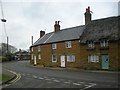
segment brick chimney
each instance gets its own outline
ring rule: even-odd
[[[58,32],[60,29],[60,27],[59,22],[61,21],[55,21],[54,30],[54,32]]]
[[[85,17],[85,25],[91,22],[91,13],[89,5],[87,9],[86,7],[86,12],[84,13]]]
[[[40,39],[45,33],[45,31],[42,31],[41,29],[40,34]]]

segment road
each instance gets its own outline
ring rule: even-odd
[[[118,73],[100,72],[96,72],[76,70],[62,69],[52,69],[36,67],[31,66],[29,62],[27,61],[20,61],[16,62],[11,62],[3,63],[3,67],[14,71],[21,75],[21,79],[7,87],[8,88],[79,88],[83,90],[87,88],[118,88]]]

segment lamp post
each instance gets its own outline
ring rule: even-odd
[[[1,19],[2,22],[6,22],[8,20],[4,19]]]

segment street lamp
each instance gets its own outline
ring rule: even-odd
[[[4,19],[1,19],[2,22],[6,22],[8,20]]]

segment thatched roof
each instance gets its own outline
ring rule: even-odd
[[[118,17],[112,17],[101,19],[96,20],[92,21],[90,22],[92,23],[87,24],[85,30],[84,29],[83,33],[80,38],[81,42],[82,43],[86,43],[86,41],[90,41],[99,42],[100,39],[107,39],[109,41],[114,41],[119,39],[118,34],[118,29],[119,31],[118,24],[118,20],[120,23],[120,16],[116,16]]]

